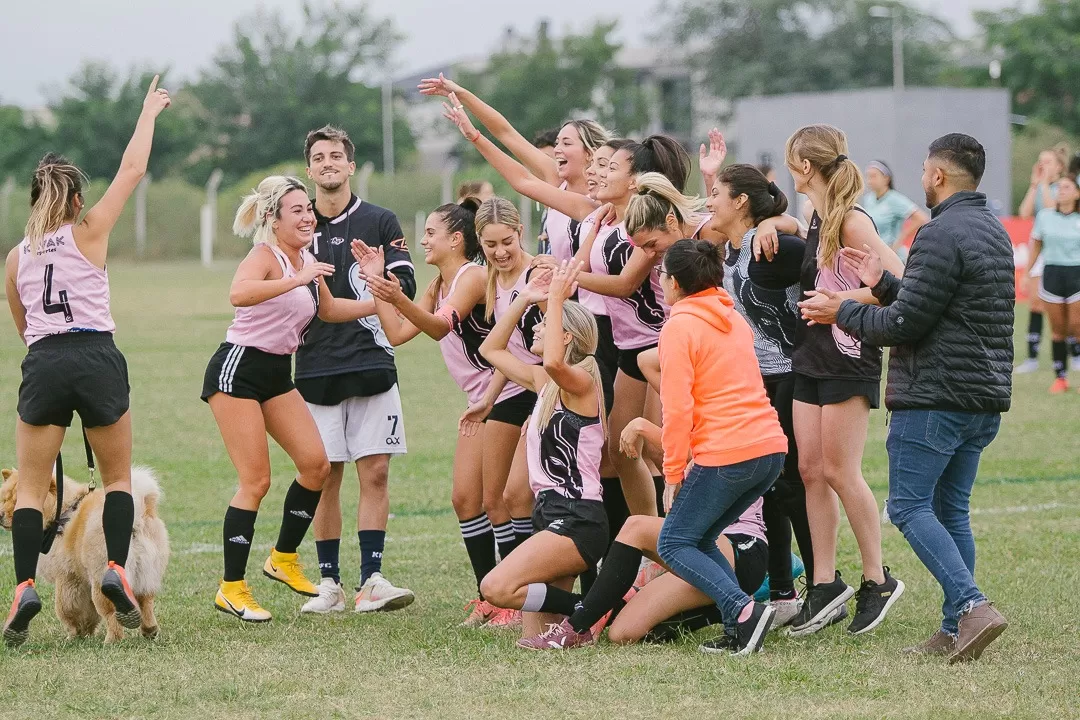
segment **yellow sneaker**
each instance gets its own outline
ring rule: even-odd
[[[303,568],[300,562],[298,553],[280,553],[273,548],[270,555],[264,565],[263,572],[267,577],[285,584],[296,593],[310,597],[318,597],[319,593],[318,589],[303,573]]]
[[[245,580],[227,582],[223,580],[220,585],[215,600],[215,607],[220,611],[233,615],[246,622],[269,622],[272,616],[255,601],[250,589]]]

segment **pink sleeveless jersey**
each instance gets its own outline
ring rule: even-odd
[[[518,359],[527,364],[538,364],[542,363],[542,358],[530,351],[533,340],[533,327],[542,319],[542,314],[538,306],[532,305],[525,313],[520,320],[508,344],[508,349]],[[524,291],[528,281],[528,269],[526,268],[519,275],[511,288],[504,288],[496,279],[496,295],[494,311],[494,317],[496,321],[504,315],[517,297]]]
[[[564,408],[560,398],[556,402],[553,414],[546,428],[541,429],[539,416],[542,403],[538,401],[527,426],[526,447],[530,486],[534,495],[547,490],[552,490],[570,499],[602,501],[602,488],[599,471],[604,435],[603,427],[599,417],[584,417]],[[552,383],[546,386],[546,392],[559,392],[558,387]]]
[[[571,260],[575,254],[573,238],[573,222],[570,217],[558,210],[548,207],[543,231],[547,234],[551,254],[559,263]],[[568,184],[564,181],[558,189],[566,190]]]
[[[767,541],[762,513],[763,501],[759,497],[736,521],[723,530],[723,535],[741,534]]]
[[[664,295],[659,276],[659,269],[662,257],[658,257],[656,263],[650,272],[649,281],[651,287],[655,295],[664,311],[666,317],[670,317],[670,306],[664,301]],[[712,215],[709,214],[702,217],[697,218],[694,232],[690,237],[693,239],[700,239],[700,232],[712,219]]]
[[[579,288],[577,300],[582,305],[596,316],[608,316],[607,305],[602,295]],[[574,255],[588,236],[596,222],[596,215],[598,211],[594,211],[594,213],[585,218],[574,231],[577,236],[574,246]]]
[[[236,308],[233,322],[227,330],[226,341],[235,345],[255,348],[264,352],[277,355],[287,355],[295,353],[302,341],[303,333],[317,313],[318,305],[318,289],[318,279],[309,285],[298,287],[254,306]],[[285,278],[294,277],[297,273],[284,253],[274,246],[267,245],[277,258]],[[316,260],[306,249],[300,252],[305,267]]]
[[[47,336],[82,331],[115,332],[115,325],[110,310],[110,292],[107,272],[91,263],[76,246],[72,226],[68,224],[45,236],[37,253],[32,256],[28,239],[24,239],[20,246],[16,279],[19,298],[26,311],[26,329],[24,337],[28,346]]]
[[[633,350],[657,345],[659,334],[668,313],[662,301],[662,292],[658,295],[650,277],[627,298],[604,297],[611,323],[614,343],[621,350]],[[626,265],[634,249],[626,234],[624,222],[614,226],[601,226],[590,255],[591,272],[599,274],[619,275]]]

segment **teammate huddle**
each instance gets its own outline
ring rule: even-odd
[[[408,249],[394,215],[350,194],[354,147],[345,133],[329,126],[308,133],[304,151],[315,200],[297,178],[269,177],[240,205],[233,230],[255,241],[229,289],[236,316],[206,369],[203,390],[240,480],[223,524],[224,572],[215,601],[217,609],[254,623],[271,620],[244,580],[256,515],[271,482],[267,433],[291,456],[298,473],[286,495],[278,538],[263,566],[264,574],[311,598],[302,611],[324,613],[345,607],[338,562],[342,526],[339,496],[345,462],[355,462],[361,488],[358,524],[362,577],[354,603],[356,612],[405,608],[415,597],[382,576],[389,458],[406,450],[393,348],[424,333],[437,341],[448,371],[469,400],[459,424],[451,497],[477,586],[465,626],[522,627],[521,648],[559,649],[591,644],[607,626],[612,642],[667,639],[716,623],[725,631],[700,649],[744,655],[760,650],[771,627],[788,626],[793,636],[808,635],[848,618],[847,600],[857,598],[848,632],[866,633],[879,625],[906,588],[883,564],[877,504],[860,471],[870,409],[878,407],[883,344],[920,347],[925,358],[944,349],[925,313],[901,310],[924,299],[910,289],[934,272],[960,274],[931,294],[990,306],[980,321],[1012,328],[1012,288],[993,265],[969,279],[963,262],[940,263],[916,241],[907,269],[858,203],[864,185],[841,130],[821,125],[802,127],[788,141],[785,160],[796,187],[817,208],[806,227],[787,214],[787,197],[752,165],[722,166],[727,149],[716,131],[699,153],[708,199],[685,195],[691,164],[686,151],[672,138],[615,139],[593,121],[573,120],[557,131],[552,152],[535,147],[479,98],[441,76],[421,83],[421,93],[447,97],[443,112],[515,190],[545,206],[545,255],[526,253],[518,211],[503,197],[466,197],[429,214],[421,243],[425,261],[439,272],[419,297]],[[36,375],[67,373],[62,345],[79,343],[113,353],[104,260],[109,224],[99,250],[81,231],[105,200],[76,225],[82,196],[77,186],[36,196],[26,241],[8,257],[8,295],[17,324],[30,346],[19,403],[20,509],[13,530],[19,588],[3,634],[10,645],[25,641],[29,621],[41,607],[32,583],[50,467],[73,411],[79,412],[101,459],[109,496],[122,496],[130,451],[130,421],[125,454],[95,441],[97,425],[118,426],[116,407],[105,413],[77,391],[44,386]],[[948,654],[951,661],[975,659],[1006,625],[974,584],[974,547],[966,517],[978,455],[998,426],[980,420],[980,436],[933,443],[937,453],[969,461],[925,473],[919,491],[894,495],[902,469],[892,452],[910,439],[890,436],[890,513],[946,592],[942,629],[911,652]],[[965,135],[936,140],[925,165],[924,187],[934,209],[981,213],[982,147]],[[1009,406],[1003,340],[985,343],[1001,391],[948,403],[895,400],[891,372],[888,405],[905,419],[912,412],[997,416]],[[153,85],[117,184],[129,194],[149,153],[154,118],[169,102]],[[863,578],[856,593],[835,567],[840,502],[859,543]],[[101,590],[127,614],[122,552],[110,542],[110,567]],[[315,586],[303,573],[297,548],[313,522],[322,580]],[[131,521],[106,503],[106,535],[130,535]],[[72,238],[36,281],[36,263],[57,238]],[[73,309],[57,318],[51,283],[63,283]],[[794,535],[808,576],[804,596],[795,589]],[[466,108],[513,154],[512,158],[472,126]],[[47,157],[34,179],[51,188],[55,162]],[[968,253],[967,238],[951,234],[957,254]],[[113,394],[127,398],[126,373]],[[933,219],[916,238],[936,232]],[[992,228],[994,262],[1000,239]]]

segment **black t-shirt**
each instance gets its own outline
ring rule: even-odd
[[[374,395],[389,390],[397,380],[393,348],[382,329],[378,317],[373,315],[353,322],[325,323],[317,318],[312,322],[296,355],[295,375],[297,388],[308,402],[319,404],[336,404],[349,397]],[[383,247],[387,271],[398,277],[405,292],[412,298],[415,294],[414,267],[398,220],[391,211],[364,201],[353,194],[345,211],[337,217],[327,218],[316,212],[316,226],[311,251],[318,261],[334,264],[335,274],[326,279],[332,296],[362,300],[373,298],[359,274],[359,267],[351,253],[351,240],[358,239],[375,248]]]

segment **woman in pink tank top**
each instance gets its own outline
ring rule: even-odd
[[[254,236],[255,245],[236,271],[230,290],[230,302],[237,310],[224,342],[213,355],[206,370],[201,397],[210,405],[240,482],[226,512],[223,526],[224,572],[215,600],[216,609],[249,622],[266,622],[272,618],[254,599],[245,579],[257,512],[270,484],[270,460],[266,437],[268,432],[294,461],[298,474],[286,495],[278,539],[263,566],[264,574],[304,596],[315,597],[319,591],[303,573],[297,550],[314,516],[324,482],[329,474],[329,463],[315,422],[291,379],[292,355],[301,343],[305,329],[316,315],[325,322],[347,322],[374,314],[374,302],[335,298],[319,278],[333,274],[333,265],[317,262],[308,251],[316,221],[306,187],[296,178],[270,176],[242,201],[234,222],[234,231],[240,236]]]
[[[513,518],[502,498],[520,434],[520,423],[507,433],[501,421],[484,421],[498,402],[523,395],[525,389],[507,381],[480,353],[479,347],[494,325],[486,317],[487,270],[474,262],[482,257],[474,216],[479,205],[470,198],[457,205],[443,205],[428,215],[422,244],[426,263],[438,267],[439,274],[415,304],[403,292],[393,276],[382,279],[382,256],[372,250],[357,256],[375,299],[377,312],[389,340],[396,346],[423,333],[438,341],[448,372],[467,395],[469,406],[460,419],[453,468],[452,503],[476,579],[478,596],[466,606],[471,612],[465,624],[473,626],[498,616],[498,610],[479,595],[480,583],[497,562],[496,553],[504,559],[531,534],[531,501],[521,517]]]
[[[27,640],[30,622],[42,607],[34,585],[39,552],[43,551],[44,517],[52,518],[53,510],[43,508],[66,430],[77,412],[89,443],[96,453],[106,494],[102,514],[108,563],[99,589],[115,606],[117,618],[125,628],[137,628],[145,622],[125,571],[135,512],[131,491],[132,426],[129,410],[129,386],[126,361],[114,343],[106,260],[110,233],[132,192],[146,173],[157,117],[171,102],[166,90],[158,88],[155,76],[143,101],[142,110],[118,172],[101,200],[79,220],[84,207],[81,171],[59,155],[50,153],[41,160],[31,182],[31,212],[24,240],[8,254],[6,264],[6,294],[16,328],[30,350],[22,364],[16,439],[19,479],[11,527],[17,586],[11,610],[2,630],[6,645],[14,647]],[[51,519],[46,549],[58,526]]]
[[[532,519],[535,533],[485,578],[481,588],[486,599],[499,606],[520,609],[528,613],[568,613],[573,611],[573,596],[569,591],[577,575],[594,568],[608,547],[608,524],[602,498],[599,470],[601,450],[606,432],[602,377],[594,356],[598,334],[593,316],[579,304],[568,300],[575,289],[576,270],[563,265],[553,275],[546,271],[534,277],[503,314],[481,347],[482,355],[510,379],[538,393],[539,400],[526,432],[530,487],[537,493]],[[543,366],[523,362],[508,346],[528,308],[546,300],[547,314],[533,327],[535,342],[532,350],[543,354]],[[530,614],[524,619],[525,635],[538,633],[540,616]]]

